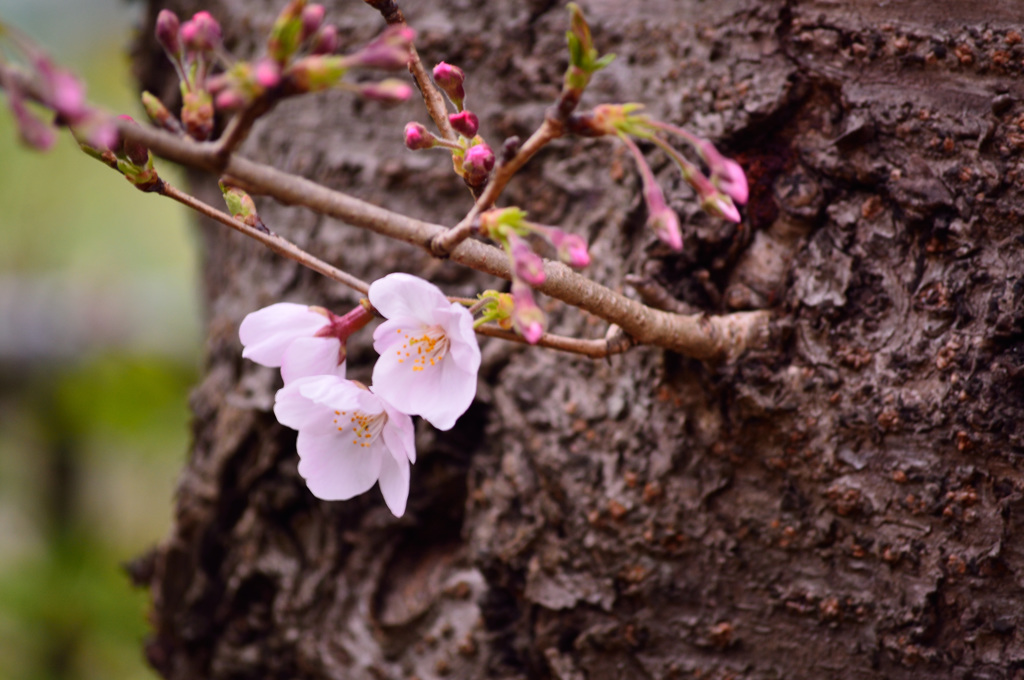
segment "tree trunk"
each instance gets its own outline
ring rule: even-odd
[[[203,224],[208,335],[205,376],[193,395],[195,443],[180,483],[172,535],[137,568],[153,595],[151,662],[166,679],[287,678],[880,678],[1024,678],[1024,476],[1024,239],[1021,235],[1024,50],[1015,3],[998,0],[867,1],[653,0],[633,3],[583,2],[598,48],[619,57],[593,80],[581,106],[638,100],[655,116],[712,138],[747,170],[753,193],[740,228],[699,214],[684,184],[659,154],[646,150],[684,223],[684,253],[670,253],[647,232],[638,176],[629,157],[608,140],[563,139],[529,163],[502,201],[588,238],[595,261],[587,274],[615,288],[631,276],[638,296],[671,309],[717,312],[765,307],[775,311],[781,341],[726,365],[709,365],[646,346],[602,362],[487,340],[477,400],[453,430],[441,433],[419,423],[409,511],[396,521],[375,490],[348,502],[318,502],[296,472],[295,432],[277,425],[271,410],[279,373],[242,360],[236,331],[244,314],[285,299],[346,310],[355,296],[223,228]],[[337,91],[283,103],[258,125],[242,153],[410,215],[453,225],[472,204],[444,153],[405,151],[400,140],[405,121],[429,121],[420,103],[384,110]],[[562,80],[568,12],[558,2],[422,2],[404,7],[427,67],[443,59],[466,69],[468,101],[492,145],[538,127]],[[399,269],[429,278],[451,294],[470,295],[501,283],[310,212],[261,202],[261,215],[271,229],[367,280]],[[222,20],[229,48],[244,56],[258,50],[280,1],[201,3]],[[327,13],[353,47],[378,33],[383,20],[365,4],[335,2]],[[135,55],[145,87],[172,94],[171,70],[147,41]],[[602,325],[577,311],[551,306],[552,331],[601,338]],[[350,343],[349,376],[368,382],[374,356],[367,331]],[[194,192],[217,203],[216,178],[193,176]],[[168,2],[184,16],[200,3]]]

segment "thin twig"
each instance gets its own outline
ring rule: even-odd
[[[160,193],[206,216],[261,242],[273,251],[350,288],[364,295],[368,294],[369,284],[311,255],[289,241],[273,233],[267,233],[250,226],[186,193],[179,190],[165,181]]]
[[[619,333],[608,339],[594,340],[587,340],[544,333],[535,345],[548,348],[582,355],[597,359],[623,353],[636,344],[633,340],[624,334]],[[485,336],[498,338],[523,344],[528,344],[523,337],[511,331],[505,330],[493,324],[484,324],[476,329],[477,333]]]
[[[247,106],[232,117],[220,138],[215,142],[217,156],[225,160],[243,143],[255,122],[261,116],[268,112],[272,105],[265,97],[261,97]]]
[[[517,151],[514,156],[498,166],[489,181],[486,187],[466,216],[454,227],[436,237],[430,244],[430,250],[436,257],[447,257],[455,247],[470,235],[475,221],[480,213],[492,207],[512,177],[542,148],[551,141],[561,136],[563,130],[561,124],[547,117],[544,122]]]

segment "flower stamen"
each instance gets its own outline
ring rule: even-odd
[[[348,419],[348,423],[339,425],[337,417],[332,421],[337,426],[337,431],[342,432],[350,431],[356,437],[352,440],[352,444],[365,448],[369,448],[381,433],[388,420],[387,412],[383,411],[373,414],[368,414],[361,411],[356,411]],[[347,412],[334,411],[336,415],[342,416],[347,415]]]
[[[447,353],[450,346],[450,340],[439,325],[423,328],[420,335],[411,335],[398,328],[398,333],[403,335],[404,341],[396,353],[400,357],[397,363],[405,363],[406,359],[410,359],[412,364],[411,368],[414,373],[423,371],[425,368],[439,365]]]

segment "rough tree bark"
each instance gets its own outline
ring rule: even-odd
[[[277,425],[270,411],[278,373],[241,360],[236,327],[245,313],[282,299],[346,308],[354,296],[222,228],[203,225],[208,336],[205,376],[193,395],[195,443],[180,482],[172,534],[135,570],[154,595],[149,660],[167,679],[284,678],[947,678],[1024,677],[1024,370],[1024,239],[1021,235],[1024,53],[1018,8],[1004,0],[806,1],[582,1],[599,47],[620,57],[595,79],[582,104],[642,100],[655,115],[716,139],[749,170],[753,195],[739,230],[698,214],[665,161],[658,174],[685,221],[685,252],[677,256],[652,243],[631,161],[607,141],[564,139],[530,163],[504,200],[583,235],[594,245],[590,276],[616,287],[629,275],[646,297],[685,310],[771,308],[784,340],[727,365],[708,365],[648,347],[600,362],[487,340],[478,400],[450,433],[420,427],[409,512],[394,520],[375,490],[349,503],[319,503],[297,476],[294,433]],[[406,152],[399,143],[404,122],[428,117],[417,104],[384,111],[340,93],[282,104],[258,126],[242,152],[399,211],[453,225],[471,204],[443,154]],[[561,84],[567,12],[559,2],[422,1],[404,7],[428,65],[446,59],[468,71],[470,100],[491,142],[532,131]],[[261,214],[271,228],[367,280],[397,269],[418,273],[463,296],[496,283],[410,248],[304,212],[262,203]],[[228,46],[245,55],[257,50],[279,0],[201,2],[223,20]],[[328,10],[353,45],[377,33],[382,19],[362,3],[337,1]],[[135,56],[144,86],[172,96],[169,69],[146,39]],[[553,331],[599,338],[603,329],[577,312],[553,309]],[[350,372],[367,379],[374,355],[365,338],[350,345]],[[215,202],[213,178],[194,177],[196,191]],[[158,4],[188,15],[200,2],[176,0]]]

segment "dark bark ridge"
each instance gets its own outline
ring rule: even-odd
[[[753,191],[745,228],[734,231],[694,213],[668,166],[658,174],[686,223],[685,252],[676,257],[649,243],[634,171],[605,141],[563,139],[528,165],[506,197],[543,221],[575,229],[594,244],[593,277],[611,286],[632,274],[644,292],[686,310],[775,309],[788,324],[781,344],[728,365],[708,366],[648,347],[599,363],[487,341],[478,402],[451,433],[420,428],[409,513],[396,522],[374,491],[347,503],[320,503],[310,496],[295,471],[294,434],[277,426],[269,410],[279,377],[240,359],[236,325],[247,312],[281,299],[340,306],[353,301],[347,293],[231,234],[203,227],[209,334],[206,377],[193,395],[195,441],[178,493],[174,529],[136,574],[154,593],[151,663],[167,678],[336,678],[1011,677],[1024,671],[1021,612],[1024,421],[1024,242],[1021,238],[1022,41],[1006,3],[663,2],[586,4],[598,46],[621,55],[583,101],[645,101],[654,114],[721,140],[749,171]],[[244,153],[400,211],[454,225],[470,203],[442,157],[407,153],[397,143],[403,122],[427,117],[414,107],[379,112],[340,95],[287,103],[257,127]],[[465,67],[485,135],[529,134],[558,90],[566,12],[554,3],[450,3],[405,7],[427,64],[443,59]],[[304,211],[260,204],[266,223],[300,245],[315,244],[329,260],[367,279],[398,269],[419,273],[464,296],[493,281]],[[329,9],[353,42],[372,36],[382,20],[360,4]],[[268,26],[269,1],[226,27],[229,43],[254,50],[244,32]],[[596,330],[586,317],[555,311],[553,331],[584,336]],[[353,377],[366,379],[374,356],[364,337],[349,348]],[[154,61],[143,81],[156,86],[167,70]],[[211,9],[224,15],[238,6],[224,2]]]

